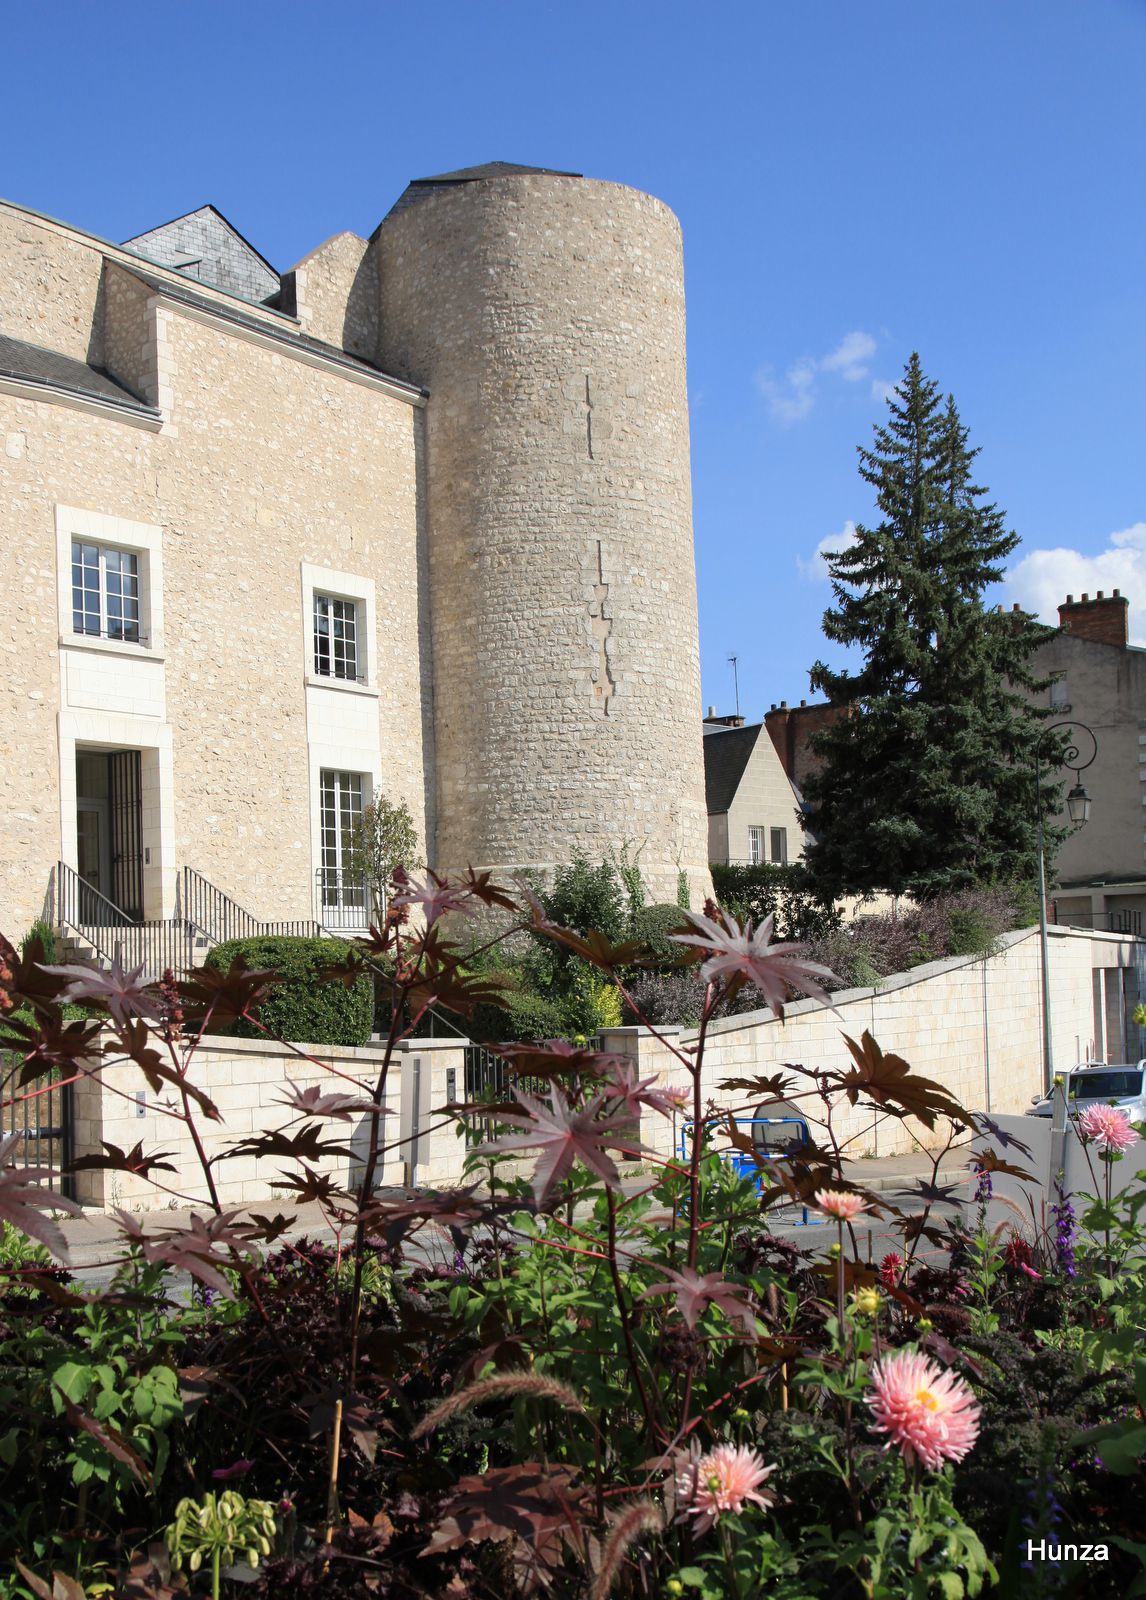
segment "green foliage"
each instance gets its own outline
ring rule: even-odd
[[[63,1323],[49,1312],[29,1316],[37,1303],[50,1307],[47,1297],[7,1309],[19,1291],[14,1283],[2,1301],[6,1311],[0,1329],[0,1468],[0,1490],[9,1513],[0,1540],[0,1556],[64,1557],[70,1545],[66,1529],[76,1526],[76,1505],[107,1525],[118,1523],[143,1484],[152,1490],[161,1484],[168,1469],[173,1441],[183,1428],[183,1407],[172,1352],[180,1347],[184,1334],[169,1315],[164,1266],[145,1266],[134,1256],[112,1282],[112,1299],[84,1304]],[[28,1463],[37,1463],[29,1485]]]
[[[628,937],[635,937],[641,915],[646,905],[646,891],[639,863],[642,846],[632,852],[630,842],[626,839],[613,862],[627,901],[626,930]]]
[[[375,906],[384,907],[387,901],[390,882],[397,867],[412,868],[417,864],[418,836],[412,815],[405,802],[394,805],[379,787],[352,826],[346,867],[350,874],[365,881],[370,888]]]
[[[860,475],[873,488],[881,521],[857,528],[854,543],[828,556],[835,606],[824,614],[824,633],[833,643],[860,647],[864,660],[858,672],[831,669],[821,661],[810,670],[811,686],[850,712],[812,741],[824,764],[804,785],[814,815],[808,867],[826,896],[882,890],[925,898],[970,885],[1036,877],[1035,749],[1046,715],[1020,693],[1040,687],[1030,669],[1030,656],[1051,634],[1031,616],[988,609],[982,597],[1019,541],[972,477],[974,451],[950,396],[945,405],[913,354],[871,450],[860,449]],[[1043,781],[1040,800],[1048,820],[1059,807],[1058,781]],[[1061,744],[1051,740],[1045,771],[1054,775]],[[1061,831],[1047,829],[1052,852]]]
[[[841,924],[841,917],[832,900],[820,892],[803,863],[777,864],[729,864],[713,863],[710,868],[717,902],[742,923],[749,918],[756,926],[771,914],[775,916],[774,937],[779,940],[803,941],[824,937]]]
[[[570,862],[555,869],[552,888],[541,896],[547,915],[553,921],[584,935],[596,930],[613,943],[617,943],[626,937],[628,920],[626,899],[617,867],[609,860],[594,867],[581,852],[574,852]]]
[[[566,1030],[566,1016],[559,1001],[535,992],[509,989],[506,994],[504,1007],[485,1003],[477,1005],[469,1019],[451,1015],[451,1020],[469,1037],[478,1043],[532,1041],[562,1037]]]
[[[369,1042],[373,1024],[374,999],[372,979],[364,972],[349,989],[340,981],[327,981],[325,974],[350,954],[350,947],[341,940],[275,936],[231,940],[209,950],[206,960],[209,966],[226,973],[235,959],[241,957],[250,969],[275,972],[282,980],[261,1007],[260,1020],[271,1037],[308,1043],[359,1046]],[[231,1030],[240,1037],[262,1037],[261,1030],[242,1019]]]
[[[637,921],[635,936],[647,949],[658,965],[668,966],[680,959],[686,948],[671,941],[670,935],[688,930],[688,925],[679,905],[667,903],[656,903],[644,907]]]
[[[41,964],[50,965],[57,964],[59,959],[59,950],[57,934],[52,926],[42,919],[36,919],[20,942],[20,956],[26,959],[34,942],[38,940],[42,951],[40,958]]]

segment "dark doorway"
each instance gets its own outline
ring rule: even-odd
[[[137,750],[96,751],[78,750],[76,758],[77,834],[77,871],[81,878],[127,917],[141,921],[143,912],[143,862],[141,785],[141,753]],[[92,896],[93,907],[98,907],[98,896]],[[84,920],[99,921],[95,915]]]

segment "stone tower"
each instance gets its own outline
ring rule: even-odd
[[[674,899],[679,867],[687,870],[696,906],[708,881],[686,379],[683,267],[679,224],[665,204],[632,189],[566,174],[498,163],[413,182],[373,237],[380,298],[380,363],[386,371],[428,387],[426,457],[437,794],[437,861],[441,866],[552,867],[578,848],[594,861],[629,844],[655,897]]]

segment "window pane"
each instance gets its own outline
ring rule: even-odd
[[[358,678],[357,621],[357,606],[355,602],[316,593],[314,597],[314,657],[316,674],[351,680]]]
[[[134,553],[72,540],[72,559],[73,629],[77,633],[138,642],[140,636],[139,557]]]
[[[314,599],[314,670],[316,675],[331,675],[329,598],[315,594]]]
[[[99,575],[99,546],[72,541],[73,630],[78,633],[97,636],[101,633]]]
[[[748,859],[750,864],[758,864],[764,861],[764,829],[760,827],[749,827],[748,832]]]
[[[787,860],[787,841],[785,828],[772,828],[770,842],[771,850],[771,859],[773,863],[786,864]]]

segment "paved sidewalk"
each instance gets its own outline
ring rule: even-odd
[[[114,1217],[96,1210],[86,1210],[81,1216],[58,1219],[69,1247],[71,1269],[91,1282],[105,1275],[99,1270],[121,1252],[123,1241]],[[851,1184],[890,1195],[911,1190],[916,1183],[932,1179],[932,1157],[919,1151],[901,1155],[857,1158],[845,1162],[844,1175]],[[294,1217],[285,1237],[293,1240],[307,1235],[329,1237],[329,1229],[318,1204],[312,1202],[293,1208],[270,1199],[255,1203],[250,1209],[272,1216],[281,1209]],[[966,1147],[949,1154],[940,1166],[939,1181],[944,1186],[959,1185],[960,1196],[970,1200],[974,1179]],[[187,1222],[191,1208],[161,1208],[136,1215],[145,1231],[162,1231]],[[647,1176],[627,1178],[624,1186],[630,1192],[648,1183]],[[197,1209],[206,1214],[206,1205]]]

